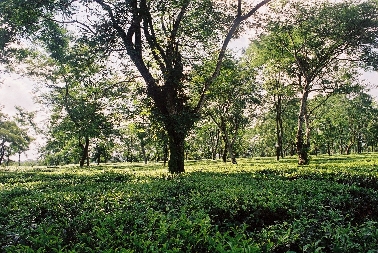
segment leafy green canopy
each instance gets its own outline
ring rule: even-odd
[[[33,139],[28,133],[26,129],[22,128],[13,120],[9,119],[7,115],[0,113],[0,165],[6,156],[8,158],[12,155],[17,153],[21,153],[28,150],[29,146]]]
[[[48,1],[39,3],[34,7],[38,10],[36,14],[32,16],[39,25],[35,27],[38,40],[44,42],[44,47],[51,51],[51,55],[56,58],[60,57],[65,43],[63,28],[72,28],[73,33],[96,49],[118,58],[121,62],[120,67],[131,61],[145,82],[147,95],[153,100],[153,111],[159,116],[159,120],[163,123],[169,136],[170,152],[171,153],[169,166],[171,171],[179,173],[184,171],[183,156],[184,139],[196,120],[206,98],[206,92],[219,74],[221,63],[230,40],[238,31],[242,22],[250,17],[261,7],[271,0],[264,0],[255,5],[244,3],[240,0],[236,5],[217,1],[180,0],[176,1],[149,1],[145,0],[117,1],[108,2],[101,0],[92,1],[60,2]],[[220,48],[218,60],[214,71],[205,81],[197,104],[191,104],[189,99],[192,94],[187,76],[191,69],[194,62],[201,61]],[[1,5],[0,9],[7,10],[11,8],[24,10],[26,6],[20,2],[10,0]],[[24,21],[28,15],[19,15],[15,12],[15,18],[11,15],[5,19],[5,23],[20,19],[23,22],[15,27],[25,27]],[[247,10],[243,13],[242,6]]]

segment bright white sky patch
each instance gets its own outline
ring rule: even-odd
[[[14,115],[16,111],[14,107],[19,106],[24,108],[28,111],[36,110],[37,107],[34,102],[32,98],[33,82],[27,78],[21,77],[17,75],[13,75],[1,74],[0,78],[4,81],[0,85],[0,105],[4,105],[3,113],[11,115]]]

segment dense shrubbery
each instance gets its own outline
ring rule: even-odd
[[[187,173],[177,176],[168,175],[159,165],[136,166],[130,165],[111,165],[86,169],[66,167],[56,169],[36,168],[2,170],[0,174],[0,252],[289,252],[378,252],[378,159],[373,156],[361,156],[352,158],[315,159],[311,166],[299,167],[290,159],[277,162],[267,159],[244,160],[238,165],[227,165],[220,162],[187,162]]]

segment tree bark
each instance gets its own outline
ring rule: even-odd
[[[89,158],[88,154],[89,148],[89,137],[86,136],[85,139],[85,144],[80,144],[80,146],[82,149],[82,155],[80,161],[80,167],[83,167],[85,163],[86,159],[87,161],[87,166],[89,166]]]
[[[309,164],[309,158],[308,154],[309,148],[309,144],[308,133],[309,129],[307,125],[308,124],[308,120],[306,119],[307,115],[307,101],[309,93],[306,88],[305,88],[302,95],[300,109],[298,117],[298,125],[296,139],[296,147],[298,158],[298,164],[301,165],[305,165]],[[305,135],[304,129],[306,126],[306,133]]]
[[[222,161],[226,163],[227,161],[227,152],[228,154],[227,142],[224,140],[224,147],[222,155]],[[224,139],[224,135],[223,138]]]
[[[148,161],[145,148],[145,144],[143,140],[142,139],[140,143],[141,147],[142,155],[144,160],[144,164],[147,164]]]
[[[327,152],[330,157],[331,155],[331,145],[329,141],[327,143]]]
[[[219,133],[219,129],[215,129],[215,131],[211,131],[210,135],[211,141],[211,152],[212,160],[216,160],[217,152],[219,144],[219,138],[220,134]]]
[[[277,101],[275,102],[276,110],[276,135],[277,139],[276,152],[276,158],[278,162],[280,158],[280,157],[284,158],[283,151],[283,137],[282,139],[283,132],[282,113],[282,99],[281,95],[277,95]]]
[[[168,151],[168,146],[165,142],[164,144],[163,153],[163,163],[165,168],[168,159],[169,149]]]
[[[169,172],[173,174],[177,174],[185,172],[184,166],[185,154],[184,149],[184,145],[186,134],[180,134],[179,132],[175,131],[172,132],[168,131],[169,143],[169,153],[170,155],[168,163],[168,168]]]
[[[180,11],[179,11],[169,35],[169,39],[167,45],[160,45],[159,40],[156,35],[152,17],[149,7],[149,3],[145,0],[139,1],[129,1],[130,13],[131,20],[125,31],[125,25],[120,22],[112,6],[103,0],[93,0],[99,4],[108,15],[111,25],[115,30],[123,43],[131,60],[138,70],[145,82],[147,87],[147,94],[154,102],[154,109],[159,113],[168,133],[170,154],[169,169],[170,173],[179,173],[184,172],[184,140],[189,130],[193,127],[193,123],[198,119],[198,115],[205,102],[207,92],[214,81],[219,75],[223,59],[225,56],[228,45],[241,23],[250,17],[263,6],[272,0],[264,0],[260,2],[246,14],[242,16],[241,5],[242,1],[238,0],[238,12],[233,22],[226,35],[221,49],[218,55],[217,63],[214,71],[211,77],[205,82],[196,107],[191,107],[186,96],[186,92],[182,83],[185,78],[182,57],[179,45],[181,41],[179,37],[179,31],[185,15],[189,7],[190,1],[184,1]],[[160,85],[150,70],[143,57],[143,51],[144,47],[151,51],[164,79],[164,85]],[[143,43],[144,41],[143,36],[147,43]]]

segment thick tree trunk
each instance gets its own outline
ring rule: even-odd
[[[89,148],[89,137],[85,137],[85,142],[84,146],[83,144],[80,145],[82,149],[82,155],[80,161],[80,167],[83,167],[85,163],[86,160],[87,162],[87,166],[89,166],[89,158],[88,154]]]
[[[306,127],[306,122],[309,123],[306,119],[307,111],[307,101],[309,93],[306,89],[304,90],[302,95],[300,109],[298,117],[298,125],[296,139],[296,147],[298,158],[298,164],[301,165],[305,165],[309,164],[309,154],[308,156],[309,148],[309,142],[308,135],[309,129],[307,125]],[[304,128],[306,128],[306,133],[305,135]]]
[[[185,172],[184,166],[185,154],[184,149],[185,135],[183,135],[177,132],[168,132],[169,142],[169,151],[170,155],[168,163],[168,168],[170,173],[175,174],[177,174]]]

